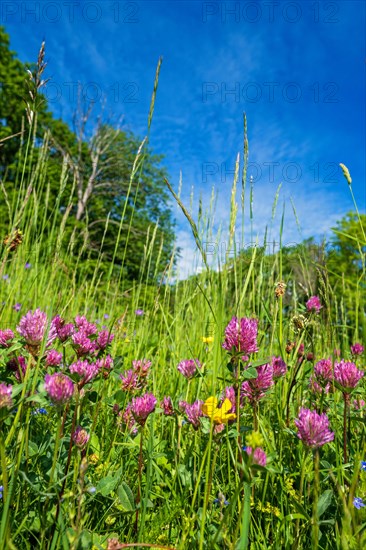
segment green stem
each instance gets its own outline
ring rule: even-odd
[[[219,448],[216,448],[211,464],[209,460],[208,460],[206,468],[206,480],[209,480],[205,485],[205,491],[204,500],[201,518],[201,525],[199,541],[199,550],[202,550],[205,542],[204,537],[205,526],[206,514],[208,503],[209,496],[211,489],[212,480],[213,472],[215,467],[216,459]],[[212,443],[213,425],[212,423],[211,427],[209,444],[210,452],[211,452]]]
[[[349,405],[350,400],[350,396],[347,392],[343,394],[344,400],[344,406],[343,427],[343,453],[344,463],[348,463],[347,448],[347,424]]]
[[[307,456],[307,449],[305,448],[303,460],[301,466],[301,473],[299,491],[299,499],[298,499],[300,506],[302,502],[303,489],[304,485],[305,471]],[[299,529],[300,519],[296,519],[296,535],[293,546],[293,550],[296,550],[299,544],[299,536],[300,534]]]
[[[59,449],[60,448],[61,436],[62,424],[60,415],[58,415],[57,423],[57,427],[55,443],[53,458],[50,476],[49,481],[48,491],[49,491],[53,483],[53,479],[57,461]]]
[[[319,486],[319,451],[320,450],[316,449],[314,455],[314,495],[313,506],[312,529],[312,550],[317,550],[319,542],[319,525],[318,508]]]
[[[250,483],[244,481],[244,498],[243,502],[242,523],[242,530],[240,544],[240,548],[243,550],[247,550],[249,543],[249,533],[251,514],[250,508],[250,504],[251,488]]]
[[[5,501],[7,495],[8,489],[8,479],[7,470],[6,453],[5,449],[4,440],[1,432],[0,445],[1,461],[2,477],[3,493],[3,497]]]
[[[135,529],[136,535],[138,532],[138,526],[139,510],[138,505],[140,504],[141,498],[142,475],[143,463],[143,444],[144,426],[141,427],[140,436],[140,446],[139,450],[138,471],[138,490],[136,500],[136,510],[135,525]]]

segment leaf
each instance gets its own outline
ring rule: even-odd
[[[6,349],[8,355],[14,351],[15,351],[24,347],[22,343],[18,342],[16,343],[15,343],[10,347]]]
[[[191,484],[191,474],[183,463],[178,466],[178,472],[183,486],[190,486]]]
[[[311,521],[311,519],[310,517],[303,506],[294,498],[289,499],[291,500],[297,510],[307,521]]]
[[[94,452],[99,453],[100,451],[100,445],[98,437],[94,432],[91,436],[90,441],[90,446]]]
[[[113,491],[118,480],[115,476],[105,476],[107,477],[101,479],[97,485],[96,490],[98,492],[103,496],[107,496]]]
[[[253,362],[251,362],[250,367],[255,367],[255,368],[263,365],[266,364],[270,363],[271,359],[267,357],[268,358],[265,358],[259,359]]]
[[[227,367],[229,371],[229,372],[233,373],[234,371],[234,366],[232,362],[230,361],[227,365]]]
[[[133,512],[135,509],[135,500],[132,492],[129,486],[124,482],[122,482],[117,489],[116,493],[120,502],[120,503],[126,512]]]
[[[249,368],[243,371],[242,375],[243,379],[254,379],[258,377],[258,374],[256,368],[252,367],[249,367]]]
[[[37,444],[31,441],[29,441],[28,446],[28,451],[29,457],[31,457],[37,454],[39,451]]]
[[[324,513],[331,503],[333,495],[333,491],[331,490],[325,490],[319,498],[317,505],[317,507],[318,517],[319,517]]]
[[[294,521],[292,520],[302,519],[306,520],[307,518],[303,515],[299,513],[295,513],[294,515],[293,513],[284,517],[284,520],[287,521]]]

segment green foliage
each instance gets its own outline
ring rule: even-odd
[[[80,269],[92,276],[96,266],[103,272],[123,282],[123,287],[133,280],[151,280],[162,275],[171,259],[174,238],[173,225],[164,182],[166,171],[161,165],[161,158],[153,154],[145,141],[143,147],[135,135],[99,122],[92,133],[86,126],[88,118],[85,112],[79,112],[78,134],[73,133],[63,121],[55,119],[47,109],[47,103],[42,93],[45,64],[41,55],[37,65],[32,67],[33,81],[29,76],[25,67],[9,49],[9,39],[4,30],[0,28],[0,146],[0,175],[3,179],[2,193],[5,199],[0,209],[0,231],[3,237],[18,228],[28,235],[28,245],[32,244],[41,236],[52,247],[56,238],[55,228],[61,225],[64,231],[63,250],[78,249],[82,251],[79,259],[78,278],[80,282]],[[36,112],[30,129],[25,114],[25,99],[29,102],[29,109]],[[35,207],[38,212],[37,217],[32,216]],[[29,89],[35,102],[29,99]],[[24,211],[19,207],[23,200]],[[89,140],[84,136],[91,133]],[[19,208],[22,214],[19,219]]]

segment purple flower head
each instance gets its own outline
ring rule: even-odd
[[[318,381],[321,385],[327,385],[328,383],[333,381],[334,377],[332,360],[330,359],[323,359],[317,362],[314,367],[314,372],[316,377]]]
[[[140,379],[146,378],[152,363],[148,360],[144,358],[145,359],[139,360],[133,360],[132,363],[133,369]]]
[[[120,377],[122,381],[122,389],[125,391],[129,392],[133,392],[139,389],[141,389],[141,385],[139,382],[139,377],[137,373],[133,370],[131,369],[127,371],[120,375]]]
[[[12,398],[12,387],[11,385],[7,385],[3,383],[0,383],[0,408],[9,408],[13,405]]]
[[[178,364],[177,368],[180,373],[188,379],[192,378],[195,375],[197,368],[201,369],[202,367],[198,359],[185,359],[187,360],[183,360]]]
[[[58,315],[52,319],[50,332],[53,332],[55,330],[57,335],[61,341],[62,342],[64,342],[74,333],[75,329],[74,325],[71,323],[67,324],[66,325],[64,320]]]
[[[258,323],[258,319],[248,318],[241,318],[240,321],[234,316],[225,329],[225,340],[222,347],[228,351],[236,353],[241,352],[245,354],[242,358],[243,362],[248,360],[248,354],[255,353],[258,349],[257,343]]]
[[[334,439],[334,433],[329,430],[329,421],[327,415],[324,413],[320,415],[316,412],[305,408],[301,408],[299,414],[298,419],[295,419],[295,424],[298,429],[297,435],[307,447],[315,449],[320,447]]]
[[[32,265],[31,263],[27,262],[26,261],[25,267],[24,265],[25,269],[30,269]]]
[[[298,356],[301,357],[304,355],[304,350],[305,348],[304,343],[301,343],[299,346],[297,353]]]
[[[133,398],[132,403],[132,413],[137,423],[144,427],[145,422],[148,416],[155,410],[155,406],[157,401],[154,395],[150,393],[146,393],[146,394],[140,397]]]
[[[74,385],[71,379],[67,376],[60,372],[51,375],[46,373],[45,380],[45,388],[52,402],[56,405],[62,405],[69,401],[73,395],[74,391]]]
[[[335,363],[334,372],[334,377],[335,381],[339,384],[346,393],[351,393],[358,383],[363,376],[364,372],[357,369],[356,365],[354,363],[341,360],[341,362]]]
[[[38,308],[34,312],[30,311],[24,316],[21,319],[19,324],[17,328],[18,333],[25,339],[26,343],[32,346],[36,346],[40,345],[45,335],[47,324],[47,315]]]
[[[118,423],[120,423],[121,418],[123,422],[132,433],[134,434],[138,431],[136,426],[136,422],[132,412],[132,405],[130,402],[122,413],[122,411],[118,413]]]
[[[113,367],[113,359],[109,354],[102,358],[96,360],[96,364],[98,365],[98,369],[102,369],[111,370]]]
[[[112,341],[114,337],[114,334],[110,334],[108,330],[103,330],[99,332],[96,342],[98,347],[98,348],[102,350],[106,348]]]
[[[191,405],[184,401],[179,401],[179,408],[186,414],[188,422],[191,423],[196,431],[200,425],[200,419],[203,415],[202,409],[203,401],[201,400],[197,400]]]
[[[356,356],[358,355],[362,355],[364,351],[364,347],[359,343],[355,343],[355,344],[351,346],[350,350],[351,350],[352,355]]]
[[[91,323],[87,320],[85,316],[76,316],[75,318],[75,322],[79,330],[83,332],[86,336],[89,336],[94,334],[97,332],[97,328],[95,324]]]
[[[241,398],[248,398],[249,402],[252,404],[264,397],[268,389],[274,384],[273,375],[273,367],[269,364],[258,366],[257,371],[258,375],[257,378],[246,381],[242,383],[241,390]]]
[[[81,449],[85,448],[89,440],[90,436],[87,431],[80,426],[77,426],[77,427],[73,434],[72,435],[72,439],[75,445]]]
[[[9,279],[9,275],[8,274],[4,274],[2,277],[3,280],[8,280]]]
[[[320,300],[318,296],[313,296],[309,298],[309,299],[306,303],[306,307],[308,312],[310,312],[315,311],[316,313],[320,313],[319,312],[322,307]]]
[[[79,357],[91,353],[95,350],[95,343],[90,340],[84,331],[80,331],[73,334],[72,339],[76,352]]]
[[[236,413],[236,396],[235,389],[231,386],[229,386],[224,389],[222,397],[222,400],[229,399],[232,405],[231,409],[226,412],[231,413]]]
[[[86,360],[79,360],[69,365],[69,369],[71,373],[75,373],[79,375],[81,379],[81,384],[84,385],[96,377],[99,371],[98,363],[90,363]]]
[[[168,397],[164,397],[160,404],[160,406],[163,410],[164,414],[167,416],[172,416],[175,414],[173,404],[171,399],[169,395]]]
[[[328,395],[330,388],[330,383],[328,382],[324,385],[323,386],[318,383],[318,379],[315,375],[311,375],[310,379],[309,380],[309,386],[312,392],[322,394],[323,392]]]
[[[17,356],[19,357],[14,357],[8,361],[6,365],[8,369],[14,372],[17,379],[17,380],[21,380],[24,376],[26,371],[27,365],[25,358],[22,356]]]
[[[46,366],[56,366],[60,365],[61,362],[63,357],[61,353],[53,349],[46,351]]]
[[[271,364],[273,369],[273,377],[274,379],[279,378],[284,375],[287,371],[287,366],[285,362],[281,357],[277,357],[273,356],[271,360]]]
[[[16,303],[13,307],[14,310],[18,312],[19,312],[22,306],[22,304],[18,303]]]
[[[136,309],[135,311],[135,315],[138,316],[142,316],[144,315],[144,311],[141,309]]]
[[[5,348],[11,347],[10,346],[11,340],[14,338],[14,334],[12,330],[10,329],[6,329],[4,330],[0,330],[0,347]]]
[[[353,405],[356,410],[360,410],[365,407],[366,403],[363,399],[356,399],[353,401]]]
[[[259,447],[255,448],[254,453],[252,447],[247,446],[246,448],[245,446],[245,451],[248,455],[248,456],[252,458],[252,463],[255,464],[265,467],[266,466],[267,458],[265,451]]]
[[[354,497],[353,502],[355,508],[358,509],[362,509],[360,508],[365,507],[365,503],[364,503],[362,498],[358,497]]]
[[[109,314],[106,313],[103,315],[104,319],[108,319],[109,318]]]

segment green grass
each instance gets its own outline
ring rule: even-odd
[[[188,549],[363,549],[366,545],[366,511],[354,508],[353,497],[366,497],[366,473],[360,466],[365,457],[365,411],[354,408],[352,399],[365,397],[365,384],[362,379],[352,395],[346,435],[348,462],[343,461],[344,399],[335,385],[329,395],[312,394],[308,385],[315,361],[334,356],[335,347],[350,361],[349,343],[363,338],[364,287],[361,277],[347,303],[330,287],[326,269],[321,270],[319,288],[323,308],[318,315],[308,313],[296,293],[298,277],[311,283],[310,271],[320,267],[310,263],[306,248],[298,253],[298,271],[284,270],[284,250],[266,256],[267,237],[242,257],[239,250],[216,272],[207,267],[200,275],[176,282],[173,257],[163,279],[147,280],[155,228],[148,235],[140,280],[128,286],[112,261],[106,272],[100,259],[92,264],[86,258],[89,243],[76,241],[65,230],[68,208],[60,227],[46,217],[47,163],[41,153],[34,162],[31,128],[23,167],[19,166],[19,193],[11,200],[2,189],[12,221],[9,234],[22,227],[23,241],[13,250],[3,245],[0,272],[1,329],[14,330],[25,313],[38,307],[51,318],[57,314],[72,323],[77,315],[86,315],[90,322],[99,319],[98,330],[104,323],[115,336],[109,351],[115,365],[108,377],[101,374],[74,395],[69,404],[61,408],[52,406],[44,387],[44,375],[60,369],[44,365],[45,341],[36,353],[17,335],[11,348],[1,348],[0,380],[13,386],[13,406],[0,408],[1,484],[4,488],[1,503],[0,548],[8,549],[107,548],[108,540],[116,537],[122,545],[141,543],[140,547]],[[217,435],[208,417],[202,418],[196,431],[178,407],[179,401],[205,400],[212,395],[219,398],[227,385],[237,388],[247,375],[242,364],[237,378],[233,377],[229,354],[222,348],[225,327],[233,316],[258,318],[258,352],[250,358],[257,366],[273,356],[282,356],[289,369],[260,401],[257,413],[246,400],[236,420]],[[296,433],[294,422],[301,406],[326,411],[335,437],[317,453],[306,449]],[[133,433],[121,417],[132,397],[150,391],[158,398],[155,412]],[[145,386],[132,394],[121,389],[120,374],[131,368],[133,360],[145,358],[153,361]],[[201,214],[197,222],[168,184],[184,213],[205,262],[203,242],[212,242],[211,213]],[[257,421],[267,459],[266,467],[252,466],[243,448]],[[232,249],[238,208],[236,202],[239,167],[239,157],[232,189],[227,251]],[[204,368],[189,382],[176,370],[179,361],[198,357]],[[25,376],[17,380],[6,364],[21,353],[29,364]],[[84,451],[75,447],[69,437],[79,423],[91,436]],[[76,358],[72,344],[56,344],[63,354],[64,370]],[[248,145],[245,135],[241,199],[242,215],[247,197],[245,182]],[[159,405],[164,396],[171,396],[176,412],[166,417]],[[65,189],[68,168],[65,163],[54,211]],[[294,318],[304,314],[308,322],[302,330],[294,331]],[[275,296],[276,284],[285,278],[287,296]],[[143,163],[143,144],[133,169],[131,181]],[[357,311],[355,326],[350,324],[349,310]],[[150,127],[157,84],[156,79],[149,119]],[[283,215],[278,240],[282,242],[285,219]],[[299,362],[298,350],[304,344],[304,360]],[[293,348],[286,352],[286,342],[297,340]],[[280,189],[274,198],[273,218],[279,198]],[[116,251],[121,235],[121,228],[116,233]],[[40,408],[46,408],[47,414],[33,414]],[[13,308],[16,303],[22,304],[19,312]],[[357,359],[359,369],[364,365],[361,358]],[[144,316],[134,314],[140,307]],[[212,335],[213,342],[202,341]],[[344,280],[344,292],[350,289]]]

